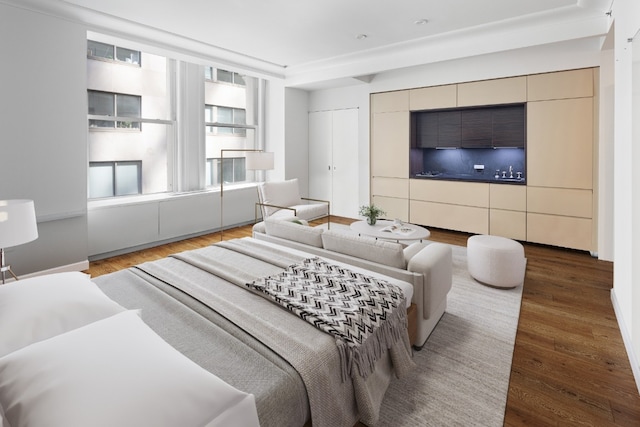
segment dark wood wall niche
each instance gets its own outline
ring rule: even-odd
[[[497,105],[411,112],[411,148],[484,148],[513,147],[524,148],[526,137],[526,107],[524,103],[519,104]]]

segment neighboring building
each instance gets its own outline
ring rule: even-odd
[[[87,40],[87,78],[89,149],[89,180],[88,191],[90,199],[178,191],[173,182],[177,144],[176,98],[181,95],[175,90],[177,61],[169,58],[95,40]],[[205,131],[204,182],[199,183],[201,187],[220,186],[220,149],[252,149],[256,147],[257,109],[257,79],[243,76],[237,73],[212,67],[202,67],[205,105],[200,107],[204,113],[201,118]],[[224,183],[254,181],[254,174],[245,170],[243,153],[232,153],[224,161]],[[187,140],[184,144],[199,144],[199,140]]]

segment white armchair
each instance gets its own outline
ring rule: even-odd
[[[259,206],[263,220],[269,217],[278,218],[282,218],[294,216],[306,220],[311,220],[324,217],[330,215],[330,202],[328,201],[301,197],[299,191],[298,180],[296,178],[290,180],[271,182],[265,182],[258,185],[258,193],[259,201],[256,205],[256,221],[257,219],[257,209]]]

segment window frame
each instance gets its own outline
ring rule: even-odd
[[[117,63],[120,64],[138,67],[138,68],[142,67],[142,51],[112,44],[108,43],[100,42],[96,40],[87,39],[87,58],[94,60]],[[113,58],[94,54],[90,46],[89,43],[93,43],[113,48]],[[118,50],[121,49],[133,52],[137,52],[137,62],[132,61],[130,62],[118,58]]]
[[[90,185],[88,188],[88,192],[87,196],[88,200],[94,200],[120,198],[130,196],[139,196],[143,195],[142,190],[142,177],[143,173],[142,164],[142,160],[129,160],[121,161],[116,160],[112,161],[89,161],[89,175],[90,173],[91,167],[104,166],[111,166],[112,184],[112,191],[110,196],[91,197],[90,190]],[[118,184],[118,178],[117,169],[119,165],[125,166],[136,165],[137,167],[137,193],[121,194],[117,194]]]
[[[89,131],[128,131],[141,132],[143,119],[142,118],[142,96],[88,89],[87,90],[88,109],[90,106],[89,102],[91,93],[98,93],[112,95],[113,97],[113,115],[106,115],[88,114],[89,126]],[[122,116],[118,114],[118,97],[125,97],[123,96],[136,98],[139,104],[140,116]],[[108,122],[113,123],[113,127],[103,126],[91,126],[91,121],[100,122]],[[126,123],[136,123],[137,126],[128,127],[119,125]]]

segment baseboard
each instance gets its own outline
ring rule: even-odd
[[[81,271],[87,270],[89,267],[89,260],[79,262],[75,263],[57,267],[50,269],[22,275],[18,279],[23,279],[40,276],[44,275],[64,272]]]
[[[616,317],[622,337],[632,370],[638,391],[640,394],[640,361],[637,357],[633,349],[632,340],[628,330],[625,325],[621,320],[622,318],[621,309],[616,298],[615,289],[611,289],[611,299]]]

